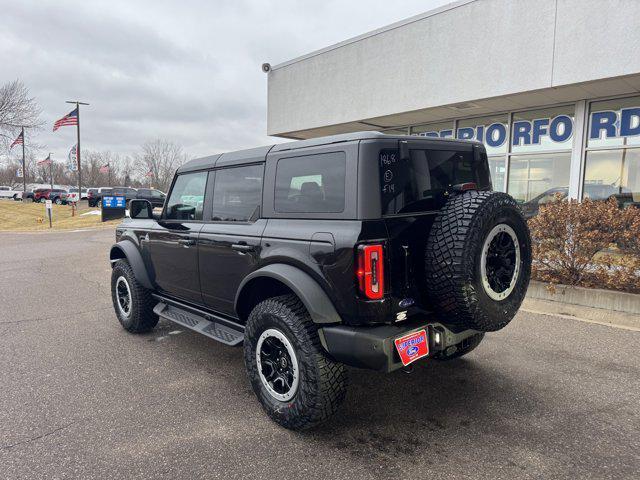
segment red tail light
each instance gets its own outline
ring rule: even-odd
[[[356,274],[360,291],[366,298],[374,300],[382,299],[384,295],[384,269],[383,246],[378,243],[373,245],[362,245],[358,247],[357,256],[357,267]]]

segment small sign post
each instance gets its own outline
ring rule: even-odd
[[[123,218],[125,217],[126,199],[124,196],[105,196],[102,198],[101,209],[101,216],[102,222],[115,219]]]
[[[50,200],[45,200],[45,208],[48,216],[49,224],[50,228],[52,228],[52,201]]]

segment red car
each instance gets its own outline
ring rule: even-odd
[[[33,201],[42,203],[46,200],[50,200],[57,205],[66,204],[67,200],[67,191],[60,189],[36,189],[34,192],[34,196]]]

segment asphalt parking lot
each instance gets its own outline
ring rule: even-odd
[[[411,375],[399,372],[389,375],[357,370],[350,371],[351,384],[345,404],[331,422],[311,432],[295,433],[276,426],[263,414],[245,378],[241,352],[164,322],[150,334],[135,337],[121,329],[113,313],[109,290],[110,267],[106,258],[114,230],[97,231],[42,234],[0,234],[0,478],[320,478],[325,479],[398,478],[638,478],[640,465],[640,333],[522,311],[507,329],[489,336],[469,357],[448,363],[422,362]]]

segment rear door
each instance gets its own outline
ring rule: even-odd
[[[209,307],[219,312],[234,316],[234,301],[237,290],[243,278],[255,268],[258,261],[261,237],[266,225],[266,220],[260,218],[264,163],[234,166],[219,169],[209,174],[209,185],[207,195],[212,195],[212,209],[199,235],[199,267],[203,301]]]
[[[472,182],[483,190],[491,187],[486,157],[472,143],[433,141],[422,139],[407,139],[408,148],[404,156],[399,149],[382,149],[379,153],[378,164],[382,213],[389,235],[389,262],[391,285],[396,295],[411,296],[418,295],[416,288],[421,288],[424,277],[424,249],[428,235],[436,215],[454,193],[454,185]]]
[[[181,174],[176,177],[167,203],[161,217],[156,226],[141,239],[141,243],[148,254],[145,259],[150,272],[162,293],[190,302],[201,303],[197,240],[202,226],[206,186],[208,172],[200,171]]]

